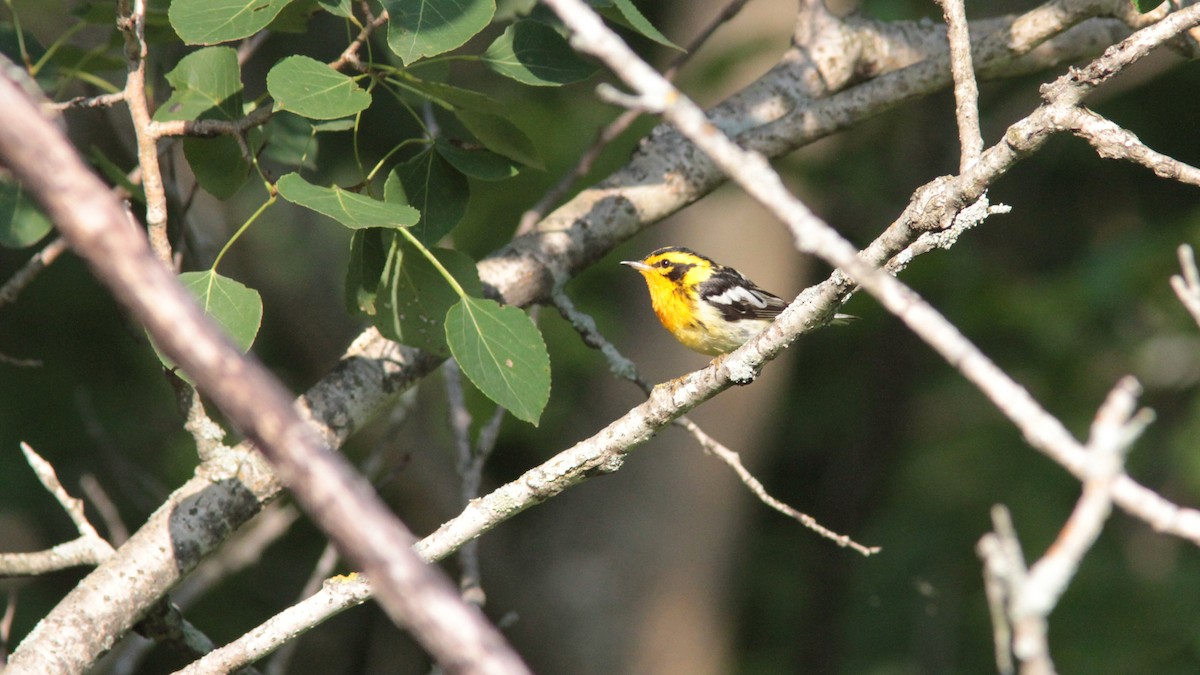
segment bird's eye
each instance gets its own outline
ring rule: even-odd
[[[671,264],[668,260],[664,259],[657,262],[656,265],[661,268],[665,269],[671,266]]]

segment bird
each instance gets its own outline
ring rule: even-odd
[[[788,304],[782,298],[759,287],[740,272],[684,247],[670,246],[655,250],[641,260],[620,262],[639,272],[646,281],[654,311],[664,328],[686,347],[703,354],[715,356],[732,352],[765,329]],[[837,314],[832,318],[839,323],[857,318],[847,314]]]

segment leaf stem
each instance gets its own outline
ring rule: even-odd
[[[366,176],[365,182],[369,183],[373,180],[375,176],[388,160],[392,156],[410,144],[425,144],[431,142],[424,138],[409,138],[396,145],[393,149],[389,151],[380,159],[372,170]]]
[[[455,292],[464,300],[470,297],[453,276],[432,253],[429,249],[410,232],[408,227],[401,227],[396,229],[416,248],[422,253],[425,257],[439,272],[446,280]]]
[[[273,193],[268,200],[263,203],[239,228],[226,243],[216,257],[210,269],[214,273],[226,253],[232,246],[249,227],[256,220],[273,204],[277,201],[278,197],[277,193]]]

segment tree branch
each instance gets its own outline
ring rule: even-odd
[[[983,148],[983,141],[980,130],[978,102],[978,90],[972,60],[969,29],[962,0],[940,0],[948,30],[957,119],[961,146],[960,171],[965,171],[979,156]]]
[[[47,550],[34,553],[10,553],[0,554],[0,577],[38,575],[71,567],[97,565],[112,555],[114,548],[97,533],[86,517],[82,501],[70,496],[60,482],[52,465],[35,452],[28,444],[21,442],[21,449],[29,465],[43,486],[55,497],[75,526],[79,534],[78,538]]]
[[[478,611],[462,602],[443,573],[423,564],[412,552],[413,537],[385,507],[371,489],[296,411],[288,393],[260,364],[240,354],[236,347],[211,323],[167,267],[161,264],[107,188],[87,169],[61,132],[48,121],[11,77],[24,75],[11,64],[0,82],[0,106],[5,118],[0,127],[0,155],[55,223],[74,250],[87,260],[98,277],[147,329],[163,352],[184,368],[248,438],[269,457],[282,479],[348,558],[372,576],[377,596],[393,620],[407,626],[445,667],[455,672],[525,673],[524,665]],[[34,647],[41,639],[62,640],[53,621],[43,620],[12,655],[11,673],[78,672],[89,665],[98,645],[47,650]],[[106,643],[128,627],[91,637]],[[130,624],[141,615],[140,611],[123,618]]]

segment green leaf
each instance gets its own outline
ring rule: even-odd
[[[160,121],[210,119],[233,121],[242,116],[242,85],[236,49],[220,46],[201,49],[184,57],[166,77],[173,88],[172,96],[156,111],[155,118]],[[249,174],[250,163],[233,137],[222,136],[214,138],[186,138],[183,143],[185,156],[197,180],[204,189],[220,199],[228,199],[243,185]]]
[[[537,8],[539,4],[536,0],[497,0],[497,9],[494,21],[499,23],[512,21],[527,16]]]
[[[463,371],[484,394],[509,410],[515,417],[536,425],[548,401],[551,383],[549,358],[542,336],[530,318],[517,307],[502,306],[491,300],[466,297],[451,307],[446,317],[446,336],[451,352]]]
[[[421,212],[420,222],[410,230],[420,241],[428,246],[434,245],[457,225],[466,214],[469,197],[469,186],[466,177],[434,151],[426,151],[398,166],[393,170],[385,184],[385,200],[410,204]],[[398,191],[401,199],[393,199]]]
[[[209,271],[189,272],[180,275],[179,280],[199,301],[206,315],[213,319],[231,338],[240,351],[245,353],[253,343],[261,324],[263,306],[258,292],[234,280]]]
[[[328,120],[313,121],[312,127],[319,133],[324,132],[329,132],[348,131],[354,129],[357,123],[356,116]]]
[[[285,166],[301,168],[314,168],[318,147],[314,125],[308,119],[286,112],[281,112],[273,115],[264,127],[268,139],[264,149],[264,156]]]
[[[1138,12],[1144,14],[1152,11],[1162,4],[1165,0],[1132,0],[1134,6]]]
[[[249,37],[267,26],[291,0],[173,0],[168,11],[168,16],[172,27],[185,43],[210,45]]]
[[[367,196],[345,190],[337,186],[327,187],[312,185],[294,172],[281,177],[275,185],[281,197],[288,201],[321,213],[352,229],[372,227],[402,227],[417,224],[421,214],[410,206],[373,199]]]
[[[446,340],[445,323],[447,311],[461,298],[441,273],[418,249],[397,233],[385,233],[395,239],[384,273],[383,283],[379,290],[377,305],[379,312],[373,321],[383,335],[398,342],[419,348],[444,357],[450,355]],[[474,261],[462,253],[447,249],[431,249],[431,253],[468,293],[482,294],[482,287]]]
[[[21,185],[3,180],[0,184],[0,246],[16,249],[28,247],[43,239],[53,226],[49,220],[26,195]]]
[[[420,79],[407,72],[397,73],[397,83],[403,87],[414,91],[425,98],[447,110],[453,111],[466,110],[497,115],[507,115],[507,109],[502,103],[478,92],[439,82]]]
[[[465,175],[485,181],[499,181],[516,176],[519,171],[517,165],[508,159],[485,149],[438,137],[435,143],[435,148],[440,155]]]
[[[277,106],[307,118],[327,120],[351,116],[369,107],[371,100],[370,93],[360,88],[352,78],[336,71],[325,64],[305,56],[292,56],[279,61],[267,74],[267,87]]]
[[[508,120],[501,116],[461,109],[454,113],[467,129],[484,145],[492,151],[533,168],[544,169],[544,165],[533,144],[527,135]]]
[[[209,119],[235,120],[241,116],[242,108],[240,71],[236,51],[229,47],[209,47],[194,52],[181,59],[174,69],[165,76],[173,88],[171,96],[156,112],[154,118],[159,121]]]
[[[249,177],[250,165],[236,140],[228,135],[212,138],[185,138],[183,142],[184,154],[200,186],[218,199],[225,200],[233,196]]]
[[[337,16],[350,19],[353,15],[351,4],[351,0],[317,0],[318,4],[326,11]]]
[[[522,20],[511,25],[489,47],[481,57],[484,63],[495,72],[523,83],[535,86],[557,86],[583,80],[595,73],[596,68],[579,57],[562,36],[551,27],[538,21]]]
[[[495,0],[382,0],[389,14],[388,45],[406,66],[422,58],[443,53],[458,47],[489,25],[495,12]]]
[[[313,16],[324,9],[318,4],[317,0],[290,0],[290,4],[285,7],[265,29],[273,33],[282,33],[301,34],[307,32],[309,22]]]
[[[612,5],[616,11],[604,10],[600,12],[605,17],[627,26],[639,34],[661,45],[680,51],[685,51],[670,41],[655,27],[649,21],[637,8],[631,0],[613,0]]]
[[[209,270],[200,272],[189,272],[179,275],[179,281],[197,300],[208,317],[212,320],[229,336],[240,351],[245,353],[254,342],[261,324],[263,305],[258,292],[236,281]],[[175,368],[175,364],[162,353],[155,344],[154,348],[160,360],[167,369]]]
[[[394,235],[391,231],[380,228],[357,229],[352,233],[350,256],[345,285],[345,302],[350,313],[374,317],[377,313],[376,305],[378,292],[389,253],[390,244]]]

